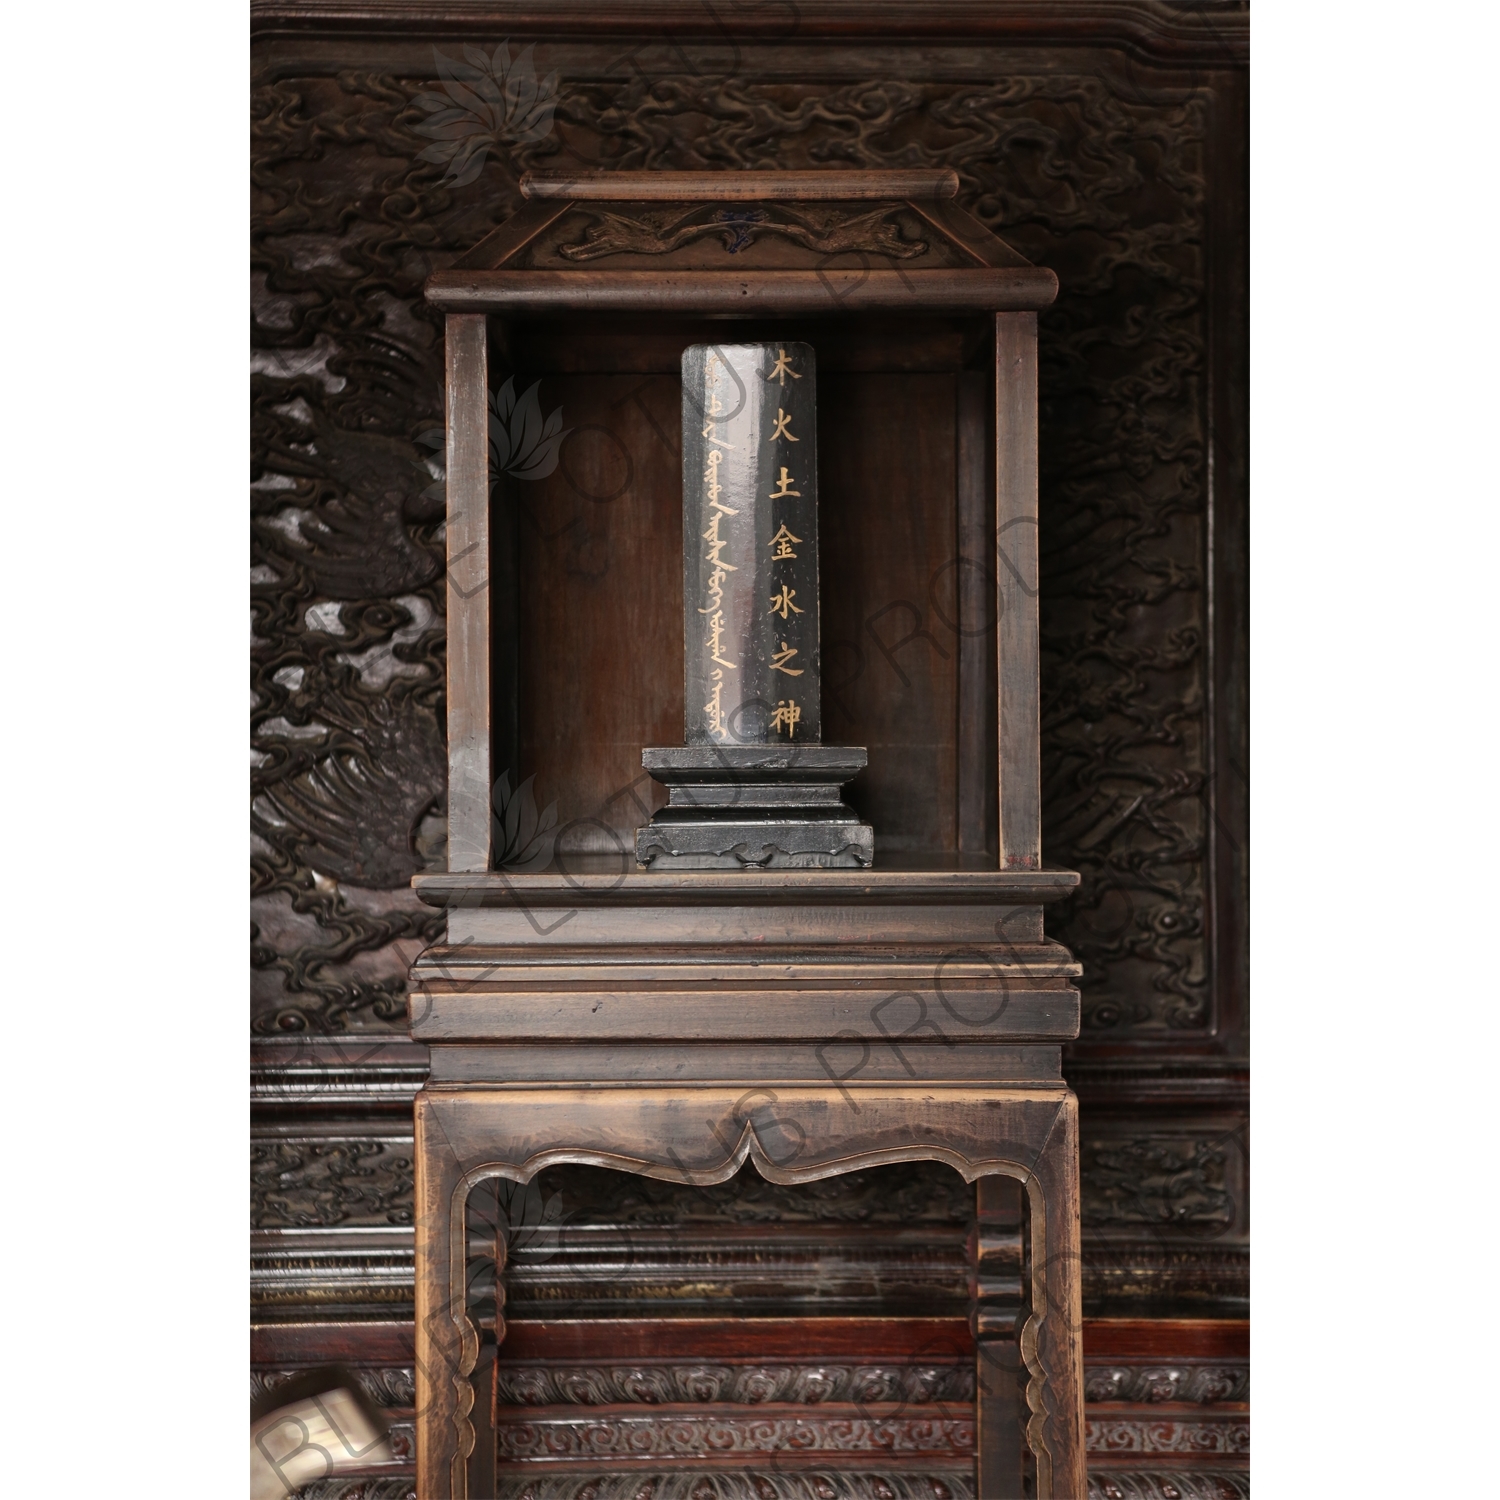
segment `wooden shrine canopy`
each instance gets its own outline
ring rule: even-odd
[[[835,316],[868,311],[930,315],[1036,310],[1053,302],[1059,285],[1053,271],[1035,266],[954,202],[959,180],[952,170],[791,170],[787,171],[524,173],[520,183],[524,206],[447,269],[430,276],[425,297],[443,311],[538,316],[605,313],[693,314],[724,317],[779,315]]]

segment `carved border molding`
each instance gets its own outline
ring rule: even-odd
[[[1247,1415],[1208,1419],[1173,1417],[1116,1417],[1090,1418],[1085,1425],[1086,1447],[1091,1455],[1126,1453],[1173,1454],[1202,1454],[1247,1456],[1249,1452],[1249,1428]]]
[[[646,1410],[595,1417],[555,1411],[528,1413],[517,1420],[502,1420],[495,1429],[497,1455],[507,1461],[609,1460],[642,1464],[665,1457],[707,1460],[746,1454],[777,1454],[784,1460],[815,1462],[820,1454],[869,1452],[932,1457],[967,1455],[974,1451],[974,1419],[971,1413],[958,1417],[901,1414],[901,1410],[874,1412],[841,1405],[835,1410],[768,1410],[750,1413]],[[1239,1414],[1220,1418],[1136,1416],[1091,1417],[1085,1424],[1085,1444],[1090,1457],[1121,1454],[1249,1456],[1249,1418]]]
[[[1039,45],[1116,45],[1168,62],[1244,67],[1249,58],[1249,8],[1242,0],[1224,0],[1188,8],[1152,0],[1072,0],[1065,6],[1044,0],[944,0],[915,8],[904,0],[798,0],[797,5],[709,6],[698,0],[633,0],[629,6],[602,6],[585,0],[319,0],[251,0],[252,36],[292,33],[418,31],[436,36],[493,29],[519,36],[646,36],[662,41],[683,37],[725,39],[736,37],[798,42],[860,38],[896,40],[912,37],[941,42],[982,39]]]
[[[251,1250],[251,1296],[256,1307],[305,1308],[307,1317],[322,1317],[333,1304],[387,1317],[411,1317],[393,1309],[410,1308],[414,1287],[412,1230],[397,1230],[364,1244],[354,1243],[355,1236],[336,1230],[256,1231]],[[1099,1242],[1085,1238],[1081,1266],[1085,1301],[1101,1308],[1099,1315],[1133,1316],[1133,1306],[1171,1298],[1178,1309],[1208,1308],[1213,1317],[1240,1308],[1248,1299],[1249,1251],[1243,1246],[1162,1246],[1146,1241]],[[533,1317],[564,1304],[529,1296],[525,1316]],[[1150,1400],[1145,1396],[1122,1396],[1115,1399]],[[650,1315],[643,1303],[632,1303],[645,1315]]]
[[[705,1471],[552,1475],[539,1477],[507,1476],[496,1491],[503,1500],[974,1500],[973,1478],[960,1469],[922,1473],[817,1471],[801,1474],[778,1471]]]
[[[410,1409],[415,1404],[415,1374],[412,1366],[359,1368],[351,1371],[361,1390],[374,1406],[381,1409]],[[307,1373],[302,1367],[270,1370],[251,1370],[251,1404]]]
[[[317,1480],[298,1491],[298,1500],[417,1500],[415,1484],[409,1477],[371,1478],[340,1478]]]
[[[367,1315],[410,1319],[414,1285],[412,1230],[394,1230],[378,1242],[354,1243],[355,1236],[334,1230],[256,1232],[251,1245],[251,1302],[259,1308],[301,1309],[303,1317],[328,1317],[335,1306]],[[1178,1308],[1209,1308],[1205,1315],[1222,1316],[1222,1308],[1239,1309],[1248,1299],[1249,1251],[1243,1247],[1163,1247],[1145,1242],[1098,1243],[1085,1238],[1081,1266],[1085,1301],[1104,1305],[1103,1315],[1133,1315],[1132,1306],[1170,1297]],[[525,1316],[534,1317],[567,1304],[528,1297]],[[1146,1395],[1115,1398],[1150,1401]],[[643,1304],[632,1304],[647,1315]]]
[[[968,1457],[974,1450],[974,1418],[972,1412],[959,1417],[864,1414],[851,1407],[836,1411],[698,1413],[693,1411],[616,1413],[602,1419],[571,1414],[529,1416],[524,1420],[496,1426],[496,1454],[505,1461],[585,1459],[644,1464],[664,1458],[709,1460],[750,1454],[775,1455],[780,1462],[814,1462],[830,1453],[902,1454],[906,1459]]]
[[[503,1500],[600,1500],[975,1500],[971,1477],[961,1471],[944,1471],[940,1474],[903,1475],[898,1473],[821,1475],[696,1473],[508,1478],[497,1490]],[[1249,1474],[1237,1471],[1174,1470],[1168,1471],[1106,1471],[1089,1474],[1086,1500],[1250,1500]],[[416,1487],[409,1478],[319,1480],[299,1491],[300,1500],[416,1500]]]
[[[1248,1473],[1241,1471],[1192,1471],[1176,1469],[1162,1472],[1142,1471],[1102,1471],[1090,1474],[1087,1491],[1088,1500],[1249,1500],[1250,1490]]]
[[[251,1244],[251,1304],[261,1308],[317,1308],[325,1317],[334,1308],[386,1308],[385,1316],[397,1316],[412,1304],[414,1251],[411,1230],[394,1226],[388,1229],[253,1230]]]
[[[973,1400],[975,1383],[971,1360],[960,1363],[875,1364],[855,1365],[822,1362],[732,1365],[701,1361],[642,1362],[620,1365],[501,1365],[497,1370],[500,1405],[521,1409],[540,1406],[664,1405],[675,1402],[753,1404],[776,1402],[815,1406],[825,1402],[899,1402],[913,1406]],[[1205,1407],[1248,1402],[1250,1377],[1246,1363],[1172,1363],[1087,1365],[1085,1395],[1094,1425],[1108,1424],[1111,1415],[1098,1407],[1168,1403]],[[379,1408],[410,1408],[415,1402],[415,1369],[408,1365],[359,1367],[352,1371],[367,1397]],[[301,1367],[251,1370],[251,1403],[304,1372]]]
[[[761,236],[779,237],[823,255],[867,253],[901,260],[925,255],[930,247],[928,241],[903,237],[899,220],[903,204],[884,205],[844,223],[839,217],[810,208],[755,204],[739,208],[697,204],[685,212],[679,204],[658,212],[645,209],[632,216],[604,208],[586,211],[591,222],[583,240],[559,245],[557,254],[567,261],[580,263],[618,254],[663,255],[701,239],[718,237],[732,255],[754,244]]]
[[[1138,1365],[1088,1364],[1085,1373],[1085,1400],[1089,1403],[1156,1403],[1167,1402],[1204,1405],[1249,1401],[1249,1368],[1248,1364],[1164,1362]]]
[[[961,1364],[765,1364],[731,1365],[700,1361],[599,1366],[501,1366],[496,1373],[499,1403],[517,1408],[553,1405],[594,1406],[621,1404],[722,1403],[748,1405],[771,1403],[816,1406],[826,1402],[896,1402],[917,1406],[949,1402],[972,1402],[976,1390],[972,1358]]]

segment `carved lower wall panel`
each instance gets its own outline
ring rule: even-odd
[[[498,1500],[975,1500],[972,1476],[958,1469],[939,1473],[905,1474],[891,1471],[867,1474],[653,1473],[508,1477],[497,1489]],[[1249,1475],[1241,1470],[1090,1470],[1086,1500],[1250,1500]],[[418,1500],[411,1478],[391,1478],[319,1480],[297,1492],[302,1500]]]
[[[1093,1230],[1144,1229],[1181,1232],[1184,1236],[1202,1240],[1243,1239],[1246,1225],[1247,1174],[1246,1125],[1242,1117],[1228,1117],[1211,1123],[1144,1129],[1139,1119],[1103,1125],[1090,1121],[1079,1143],[1084,1222]]]
[[[707,1473],[689,1472],[549,1476],[505,1479],[497,1488],[498,1500],[974,1500],[972,1477],[958,1471],[935,1474],[872,1473],[864,1474]],[[402,1479],[343,1479],[318,1481],[298,1492],[302,1500],[417,1500],[414,1482]]]
[[[377,1132],[357,1128],[323,1133],[261,1133],[251,1146],[251,1218],[256,1229],[388,1225],[412,1224],[413,1171],[412,1138],[409,1132]]]
[[[496,1443],[502,1494],[584,1495],[608,1464],[623,1495],[674,1493],[652,1463],[671,1462],[674,1486],[684,1465],[703,1496],[884,1493],[928,1495],[935,1480],[956,1496],[968,1494],[973,1442],[973,1362],[858,1364],[825,1361],[725,1364],[674,1360],[609,1363],[498,1364]],[[1108,1500],[1217,1500],[1248,1495],[1248,1365],[1241,1361],[1191,1360],[1094,1363],[1086,1368],[1089,1494]],[[372,1469],[363,1482],[386,1487],[411,1466],[414,1373],[410,1366],[355,1367],[359,1386],[389,1421],[397,1471]],[[252,1376],[252,1401],[299,1374],[297,1369],[258,1369]],[[824,1472],[832,1454],[839,1464],[868,1468],[862,1475]],[[754,1489],[757,1479],[765,1485],[785,1480],[790,1490]],[[921,1468],[904,1476],[892,1458]],[[1158,1472],[1147,1467],[1156,1459],[1172,1466]]]
[[[500,1500],[974,1500],[973,1478],[960,1470],[937,1473],[905,1473],[888,1470],[868,1473],[818,1472],[799,1474],[783,1472],[678,1472],[643,1475],[551,1476],[544,1478],[507,1477],[496,1489]]]

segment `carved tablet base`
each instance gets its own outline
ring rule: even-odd
[[[873,864],[874,833],[842,799],[841,788],[868,763],[863,747],[696,745],[646,748],[642,753],[643,766],[669,790],[669,801],[637,835],[637,863],[654,867],[717,869],[762,868],[868,868]]]

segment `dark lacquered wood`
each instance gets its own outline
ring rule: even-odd
[[[955,519],[955,375],[843,372],[822,377],[820,514],[824,741],[868,746],[871,763],[850,786],[852,805],[877,828],[881,860],[919,851],[993,854],[993,618],[991,543],[994,503],[975,487],[988,484],[986,443],[971,431],[964,455],[964,525]],[[543,807],[556,797],[565,855],[633,850],[634,832],[664,799],[640,764],[640,747],[680,740],[682,717],[681,518],[674,500],[681,401],[677,380],[569,374],[543,378],[545,409],[561,408],[569,432],[557,471],[537,483],[513,483],[507,491],[519,511],[520,778],[534,775]],[[968,701],[958,704],[960,661],[968,659]],[[971,830],[961,842],[958,823],[966,816]],[[870,505],[876,493],[890,494],[891,503]]]
[[[988,448],[986,411],[991,379],[981,372],[965,372],[958,376],[956,424],[956,536],[953,562],[944,568],[940,585],[932,591],[933,612],[953,639],[958,657],[957,740],[957,847],[961,854],[997,856],[997,722],[995,713],[997,581],[993,565],[994,543],[993,457]]]
[[[673,1085],[683,1077],[747,1092],[766,1087],[833,1085],[836,1092],[853,1082],[887,1085],[916,1084],[987,1091],[998,1097],[1015,1087],[1061,1089],[1060,1044],[959,1040],[948,1035],[930,1004],[925,1016],[913,1002],[899,998],[882,1011],[877,1006],[891,996],[876,996],[864,1017],[861,1032],[818,1039],[734,1043],[674,1041],[664,1043],[607,1041],[507,1042],[501,1052],[492,1039],[473,1045],[457,1042],[434,1046],[430,1080],[434,1086],[493,1087],[519,1077],[544,1085],[610,1085],[624,1080],[644,1090]],[[413,1002],[414,1015],[426,1008],[420,999]]]
[[[492,784],[504,776],[513,790],[519,781],[521,709],[521,622],[526,604],[523,591],[528,560],[522,545],[528,517],[527,503],[536,487],[507,472],[494,472],[493,453],[491,459],[489,519],[489,584],[487,590],[490,637],[490,680],[488,693]],[[516,363],[509,326],[500,318],[488,318],[489,389],[498,394],[508,382],[518,397],[526,388],[526,371]],[[491,818],[492,845],[502,825]],[[492,850],[492,860],[508,853],[504,847]],[[501,813],[491,796],[491,813]]]
[[[541,808],[556,800],[561,846],[570,868],[577,855],[627,853],[633,869],[634,832],[666,798],[640,765],[643,746],[681,742],[683,717],[682,523],[677,382],[645,381],[636,376],[579,374],[542,380],[545,410],[561,409],[568,432],[556,470],[537,482],[514,482],[509,491],[519,512],[519,609],[516,629],[520,676],[518,778],[535,775]]]
[[[293,1366],[342,1362],[355,1365],[403,1364],[413,1359],[415,1350],[415,1328],[411,1321],[364,1319],[354,1322],[279,1322],[252,1324],[250,1342],[252,1366]]]
[[[826,315],[878,310],[919,315],[1040,309],[1054,302],[1059,284],[1054,272],[1041,268],[889,269],[827,264],[824,268],[746,271],[569,269],[442,271],[429,278],[425,296],[430,304],[449,312],[492,312],[510,316],[539,316],[562,311],[578,315],[658,311],[667,315],[700,314],[715,316]]]
[[[539,235],[567,211],[566,203],[538,202],[527,204],[453,263],[453,268],[459,270],[497,269],[517,255]]]
[[[942,317],[901,316],[875,311],[851,320],[831,308],[827,316],[738,318],[731,324],[690,317],[612,315],[605,319],[576,320],[559,313],[505,323],[515,366],[535,377],[553,374],[631,374],[669,377],[676,389],[682,351],[691,344],[731,336],[739,343],[802,339],[816,348],[822,373],[869,372],[873,373],[956,372],[972,365],[981,344],[987,348],[992,336],[991,319],[982,315]],[[676,432],[664,427],[662,440],[676,453],[681,441]],[[498,320],[492,320],[493,339]]]
[[[824,1042],[846,1033],[883,1043],[885,1035],[867,1022],[873,1004],[884,997],[859,991],[759,985],[742,989],[731,985],[712,990],[634,991],[623,986],[539,992],[514,985],[477,987],[460,993],[432,988],[423,995],[427,1019],[414,1022],[413,1035],[431,1044],[492,1039],[505,1042],[596,1041],[671,1043],[793,1041]],[[956,1010],[983,1018],[1005,1007],[1005,1037],[1017,1041],[1070,1041],[1079,1028],[1076,990],[1001,988],[976,981],[963,988],[950,981],[942,993]],[[901,992],[894,1020],[909,1023],[942,1014],[939,995],[926,987]],[[942,1029],[953,1045],[968,1040],[994,1040],[996,1029],[950,1019]]]
[[[795,905],[806,909],[828,904],[963,905],[1026,906],[1064,898],[1078,886],[1077,873],[1058,869],[1008,870],[969,866],[951,860],[893,859],[882,868],[864,871],[782,871],[769,881],[759,871],[643,871],[605,856],[581,857],[559,862],[562,867],[532,872],[434,872],[413,877],[412,888],[425,904],[463,912],[516,905],[518,898],[540,906],[639,905],[644,897],[653,907],[728,905]]]
[[[679,39],[754,38],[796,46],[815,40],[911,39],[924,42],[1010,41],[1017,44],[1128,48],[1130,52],[1184,66],[1242,67],[1249,53],[1249,11],[1217,7],[1206,12],[1150,0],[1073,0],[1064,7],[1047,0],[950,0],[915,8],[905,0],[797,0],[795,11],[785,6],[706,7],[700,0],[641,0],[603,5],[587,0],[486,0],[480,5],[455,4],[453,0],[251,0],[252,32],[258,36],[414,31],[424,37],[472,37],[476,31],[519,37],[592,36],[635,38],[668,46]],[[634,61],[627,49],[622,63]]]
[[[778,1318],[666,1317],[593,1319],[508,1319],[504,1354],[505,1361],[682,1358],[731,1361],[789,1358],[913,1361],[968,1361],[976,1349],[967,1317],[814,1317]],[[319,1320],[251,1324],[251,1365],[258,1367],[291,1367],[340,1361],[357,1366],[403,1365],[413,1360],[416,1328],[410,1320],[364,1319],[343,1322]],[[1249,1320],[1178,1318],[1091,1318],[1082,1323],[1082,1345],[1087,1362],[1178,1360],[1244,1360],[1250,1356]]]
[[[975,218],[950,201],[940,198],[908,200],[914,211],[936,228],[951,242],[959,246],[975,265],[993,267],[1027,267],[1031,264],[1017,251]]]
[[[849,786],[850,804],[876,829],[876,862],[922,850],[957,851],[957,636],[939,618],[954,554],[954,376],[934,374],[825,376],[822,391],[822,562],[825,739],[867,746],[872,765]]]
[[[1030,1376],[1025,1397],[1033,1413],[1027,1425],[1028,1442],[1037,1461],[1038,1495],[1085,1497],[1087,1489],[1084,1419],[1081,1211],[1077,1098],[1068,1092],[1060,1106],[1054,1130],[1034,1160],[1034,1179],[1027,1183],[1030,1312],[1022,1337],[1023,1358]],[[1035,1339],[1034,1356],[1027,1343]]]
[[[1038,628],[1039,550],[1037,363],[1037,326],[1035,314],[1011,313],[995,317],[996,576],[998,583],[998,626],[1000,863],[1006,869],[1041,868],[1040,668]]]
[[[973,1341],[965,1321],[951,1318],[760,1318],[752,1319],[692,1318],[652,1319],[508,1321],[503,1357],[510,1363],[542,1359],[637,1359],[692,1358],[707,1361],[767,1361],[790,1358],[920,1361],[965,1361],[973,1357]]]
[[[1248,1359],[1250,1352],[1250,1325],[1248,1320],[1226,1319],[1086,1319],[1083,1340],[1086,1358],[1099,1361],[1118,1360],[1183,1359],[1232,1360]]]
[[[1234,73],[1213,93],[1210,111],[1214,192],[1211,200],[1208,289],[1210,360],[1210,452],[1206,542],[1209,633],[1204,681],[1209,698],[1210,774],[1202,796],[1209,848],[1210,938],[1217,1044],[1232,1057],[1246,1059],[1249,976],[1249,673],[1249,320],[1249,92],[1247,75]]]
[[[975,1493],[998,1500],[1017,1500],[1024,1495],[1024,1359],[1019,1340],[1028,1305],[1025,1283],[1025,1200],[1019,1184],[1013,1179],[998,1176],[981,1179],[976,1186],[976,1214],[968,1245],[970,1265],[971,1333],[977,1347]]]

